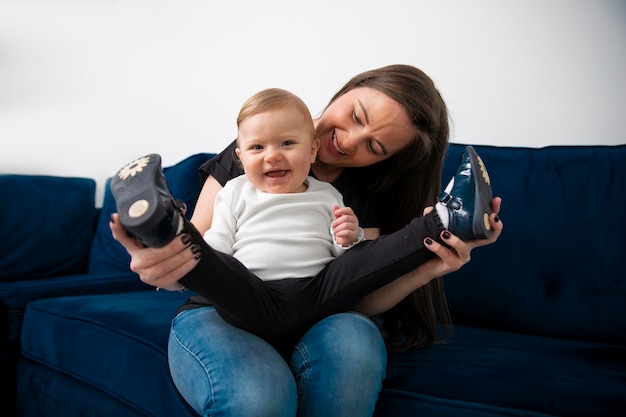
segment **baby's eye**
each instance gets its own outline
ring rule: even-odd
[[[264,146],[256,144],[258,145],[251,145],[250,148],[252,150],[262,150]]]
[[[285,146],[290,146],[294,144],[295,142],[292,140],[285,140],[282,145]]]

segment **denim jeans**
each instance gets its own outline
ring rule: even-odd
[[[386,350],[378,328],[366,317],[357,313],[342,313],[325,318],[312,327],[297,343],[287,363],[283,357],[263,339],[228,324],[217,314],[213,307],[202,307],[181,312],[173,321],[169,341],[169,366],[174,383],[187,402],[202,416],[273,417],[349,417],[372,416],[385,374],[386,364]]]

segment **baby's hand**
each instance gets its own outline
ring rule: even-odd
[[[348,247],[356,243],[359,238],[359,225],[358,220],[352,209],[349,207],[340,208],[336,204],[333,208],[334,218],[335,218],[331,225],[335,241],[339,246]]]

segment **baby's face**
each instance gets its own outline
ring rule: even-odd
[[[242,121],[239,126],[237,154],[243,164],[244,170],[248,178],[256,188],[264,192],[282,194],[306,191],[305,181],[309,173],[311,164],[315,161],[317,151],[319,147],[319,140],[313,137],[313,131],[300,113],[293,108],[285,108],[265,112],[254,115]]]

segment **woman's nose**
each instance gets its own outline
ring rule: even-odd
[[[363,143],[366,136],[365,132],[361,130],[357,131],[348,131],[344,136],[343,139],[338,145],[345,151],[356,149],[361,143]]]

